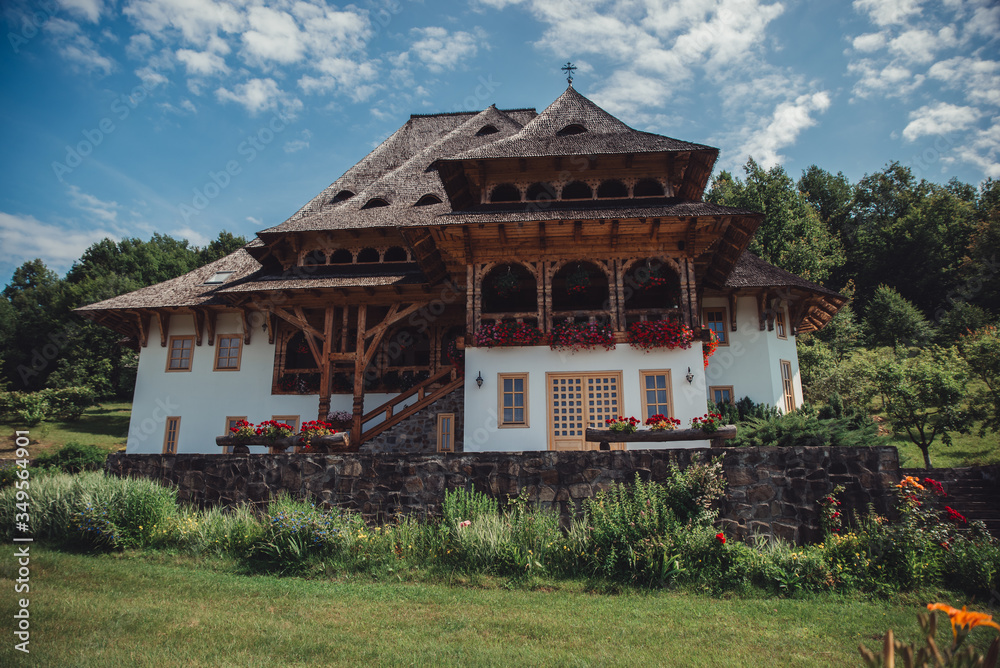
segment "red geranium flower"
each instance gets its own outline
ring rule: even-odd
[[[726,539],[724,534],[720,532],[720,533],[716,534],[716,538],[721,544],[725,544],[726,540]]]

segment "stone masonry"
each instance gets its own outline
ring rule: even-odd
[[[262,504],[282,489],[299,498],[312,498],[325,504],[358,510],[369,520],[380,521],[401,512],[425,516],[438,514],[446,489],[472,488],[502,499],[526,490],[530,501],[542,507],[558,509],[565,521],[580,511],[583,501],[614,483],[666,479],[671,461],[684,468],[694,460],[721,456],[728,485],[725,498],[720,503],[720,523],[730,537],[744,539],[759,535],[801,543],[819,538],[817,501],[839,483],[846,487],[842,510],[848,518],[852,511],[865,512],[870,502],[878,512],[887,512],[891,486],[899,481],[898,454],[894,447],[852,448],[797,447],[501,453],[417,454],[394,453],[246,455],[110,455],[105,467],[115,475],[145,477],[178,487],[180,500],[200,507],[246,503]]]
[[[453,413],[455,418],[455,429],[454,442],[456,447],[460,452],[463,441],[464,413],[464,391],[460,387],[382,433],[369,442],[364,443],[361,448],[361,453],[384,453],[388,452],[407,453],[435,453],[437,449],[437,416],[441,413]]]

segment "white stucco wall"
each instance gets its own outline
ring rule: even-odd
[[[622,371],[622,396],[620,408],[623,415],[641,417],[642,405],[640,370],[670,370],[674,416],[686,424],[692,417],[703,415],[706,411],[702,354],[699,344],[687,350],[645,353],[627,344],[618,344],[617,349],[561,353],[544,346],[516,348],[470,348],[466,350],[465,409],[466,413],[464,451],[524,451],[548,449],[549,418],[546,373],[593,372]],[[529,428],[497,428],[498,373],[528,373],[528,394]],[[707,447],[708,440],[681,444],[690,447]],[[685,379],[689,366],[696,379],[690,385]],[[475,379],[481,373],[484,380],[482,388],[477,387]]]
[[[780,360],[790,361],[791,365],[796,406],[801,406],[803,399],[795,339],[791,332],[785,306],[787,340],[778,338],[777,328],[771,331],[759,329],[756,300],[753,296],[737,298],[737,332],[728,331],[730,342],[728,346],[720,345],[706,370],[704,391],[707,397],[709,388],[715,386],[733,386],[733,400],[748,396],[757,403],[766,403],[784,410],[784,396],[780,372]],[[728,307],[727,300],[720,298],[705,298],[703,308]]]
[[[268,343],[266,332],[254,331],[250,345],[243,345],[239,371],[213,371],[215,346],[209,346],[205,335],[202,346],[194,346],[191,372],[166,372],[168,348],[160,347],[159,334],[154,325],[147,347],[141,349],[126,452],[135,454],[162,453],[167,417],[181,416],[177,453],[221,454],[223,449],[215,444],[214,438],[225,433],[227,416],[245,416],[255,424],[279,415],[299,415],[300,422],[317,419],[319,395],[271,395],[275,346]],[[242,333],[241,320],[237,314],[220,315],[216,327],[216,342],[220,334]],[[175,316],[170,319],[170,336],[195,334],[192,316]],[[340,394],[331,396],[331,410],[352,410],[352,396]],[[366,408],[375,408],[393,395],[372,394],[366,396]],[[266,447],[251,447],[251,452],[266,452]],[[376,418],[366,424],[369,428],[382,420]]]

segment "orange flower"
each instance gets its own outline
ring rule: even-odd
[[[925,489],[920,483],[918,478],[913,476],[906,476],[897,486],[897,488],[912,487],[921,490]]]
[[[963,628],[970,630],[978,626],[990,626],[1000,631],[1000,625],[993,621],[991,615],[972,611],[967,611],[965,606],[960,610],[942,603],[926,604],[929,611],[939,610],[946,613],[949,617],[952,627],[953,635],[957,640],[957,628]]]

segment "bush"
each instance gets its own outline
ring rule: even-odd
[[[50,410],[46,395],[41,392],[32,393],[20,392],[11,392],[6,394],[2,402],[4,406],[7,420],[15,420],[20,424],[30,427],[36,426],[46,418]]]
[[[751,419],[740,427],[733,445],[740,446],[834,446],[854,447],[878,445],[878,426],[867,417],[820,419],[813,415],[800,411],[765,419]]]
[[[36,458],[35,464],[40,467],[48,467],[55,468],[67,473],[77,473],[84,470],[97,471],[102,468],[108,455],[107,451],[97,446],[91,445],[82,445],[72,441],[56,452],[49,454],[43,454]]]
[[[95,404],[96,394],[91,388],[79,386],[56,389],[47,389],[37,393],[44,397],[48,405],[47,418],[69,421],[77,421],[84,411]]]
[[[732,404],[725,403],[717,406],[713,401],[709,400],[708,413],[720,413],[723,417],[723,424],[733,424],[738,425],[752,419],[763,419],[780,416],[782,412],[775,406],[764,403],[756,403],[746,396]]]

